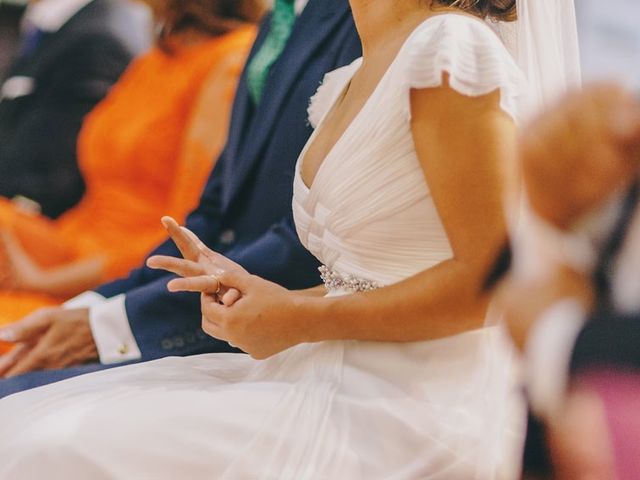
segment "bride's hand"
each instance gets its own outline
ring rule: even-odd
[[[190,231],[180,227],[172,218],[166,217],[161,221],[185,259],[163,256],[155,256],[148,259],[147,264],[151,268],[168,270],[183,277],[169,281],[168,288],[172,291],[185,291],[200,292],[203,318],[203,330],[213,337],[226,341],[257,359],[266,358],[304,341],[305,333],[302,323],[298,321],[298,304],[303,298],[273,283],[250,274],[240,266],[223,256],[209,249]]]
[[[298,295],[276,284],[247,273],[227,271],[221,271],[216,274],[222,284],[236,289],[241,292],[241,297],[232,307],[216,302],[215,297],[205,292],[201,297],[201,305],[203,317],[203,330],[213,337],[224,340],[246,352],[256,359],[265,359],[298,344],[308,341],[306,323],[301,320],[300,302],[304,301],[304,296]],[[201,287],[205,287],[208,281],[212,290],[216,283],[211,281],[211,277],[200,277]]]
[[[168,289],[173,292],[182,291],[202,291],[199,287],[203,282],[203,278],[209,279],[206,283],[207,288],[211,289],[211,283],[215,283],[212,293],[217,291],[216,300],[222,301],[228,306],[233,305],[240,296],[240,292],[232,288],[228,288],[216,280],[216,274],[222,270],[242,274],[248,274],[241,266],[205,246],[196,235],[184,227],[180,227],[172,217],[162,217],[162,223],[184,258],[183,259],[159,255],[151,257],[147,260],[147,265],[153,269],[161,269],[169,271],[183,277],[169,282]]]

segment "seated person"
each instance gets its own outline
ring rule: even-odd
[[[136,3],[126,0],[40,0],[30,2],[23,20],[20,43],[15,59],[0,80],[0,196],[11,198],[18,196],[29,198],[39,204],[44,215],[55,218],[78,202],[84,190],[83,180],[78,166],[76,150],[77,138],[84,118],[108,92],[134,57],[149,48],[149,17],[147,9]]]
[[[311,0],[293,5],[287,0],[277,0],[274,7],[280,14],[265,18],[238,87],[227,142],[209,178],[198,206],[188,217],[186,225],[204,239],[211,248],[238,262],[245,268],[289,288],[302,289],[320,284],[317,260],[302,246],[294,228],[292,218],[293,173],[299,155],[313,130],[307,120],[309,101],[326,73],[348,64],[361,55],[361,46],[347,0]],[[167,282],[174,276],[142,266],[124,278],[103,285],[59,307],[41,308],[17,322],[0,329],[0,340],[14,342],[15,348],[0,358],[0,397],[16,392],[92,371],[104,369],[128,362],[141,362],[169,356],[185,356],[208,352],[238,352],[226,342],[211,338],[202,331],[199,295],[177,295],[167,291]],[[170,239],[154,250],[154,254],[179,255]]]
[[[187,2],[166,0],[155,4],[157,19],[165,25],[156,47],[134,63],[109,95],[87,118],[79,138],[79,159],[88,188],[81,202],[55,221],[23,211],[8,200],[0,200],[0,236],[4,260],[0,269],[0,324],[13,321],[41,306],[53,304],[125,273],[143,259],[146,252],[163,238],[163,231],[157,220],[163,212],[172,211],[181,219],[195,206],[215,156],[222,147],[226,136],[229,110],[242,64],[254,35],[254,28],[243,25],[261,14],[258,1],[191,0]],[[256,4],[254,8],[244,10],[248,3]]]
[[[568,99],[555,110],[540,118],[527,132],[521,145],[525,182],[530,202],[537,215],[547,224],[543,253],[550,257],[536,257],[547,269],[534,278],[524,278],[516,272],[501,287],[498,296],[505,307],[512,336],[525,353],[529,399],[535,414],[546,423],[551,434],[553,455],[560,478],[633,478],[637,471],[639,425],[633,421],[638,415],[637,396],[640,392],[640,289],[640,260],[638,256],[640,219],[637,178],[640,161],[640,106],[629,94],[614,87],[594,87]],[[532,472],[542,470],[543,455],[529,455],[527,465]],[[543,446],[530,441],[528,453],[545,451]],[[532,252],[515,248],[516,263]]]

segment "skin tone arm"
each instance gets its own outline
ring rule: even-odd
[[[104,259],[98,257],[69,263],[61,266],[48,269],[44,269],[31,260],[18,241],[9,231],[2,231],[0,235],[3,246],[3,255],[9,267],[9,273],[3,276],[3,287],[23,291],[45,294],[62,298],[68,298],[95,287],[101,282],[104,274]]]
[[[500,109],[498,92],[475,98],[462,96],[446,86],[412,92],[413,132],[417,153],[453,249],[453,258],[398,284],[372,292],[329,298],[296,294],[235,268],[227,268],[213,252],[209,265],[199,267],[164,257],[150,258],[149,267],[167,269],[188,277],[201,275],[202,269],[216,276],[222,284],[243,293],[230,300],[222,290],[220,296],[202,295],[203,328],[211,335],[231,342],[257,358],[265,358],[298,343],[346,339],[405,342],[442,338],[483,326],[488,299],[480,295],[483,278],[506,235],[502,198],[505,191],[507,164],[514,161],[516,145],[515,128],[510,118]],[[218,288],[217,278],[200,276],[171,282],[170,289],[215,292]],[[175,225],[165,222],[170,234],[181,248],[205,249]],[[217,302],[220,297],[225,305]]]

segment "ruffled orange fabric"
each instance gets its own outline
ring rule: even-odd
[[[43,267],[55,267],[69,262],[103,256],[107,265],[103,280],[107,281],[125,274],[141,262],[147,252],[164,239],[165,234],[159,222],[162,215],[171,215],[181,220],[195,207],[214,161],[226,140],[229,114],[238,79],[255,34],[254,27],[247,27],[193,46],[184,47],[170,54],[156,48],[134,62],[104,101],[86,118],[78,141],[78,159],[86,184],[86,193],[79,204],[56,220],[20,212],[9,200],[0,199],[0,228],[10,228],[31,257]],[[61,299],[28,293],[0,291],[0,325],[15,321],[38,307],[60,303]]]

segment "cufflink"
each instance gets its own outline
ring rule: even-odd
[[[129,353],[130,351],[130,349],[128,345],[123,343],[123,344],[120,345],[118,349],[118,353],[121,355],[125,355]]]

